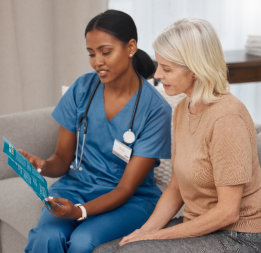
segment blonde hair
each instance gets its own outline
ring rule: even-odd
[[[171,25],[159,35],[153,43],[153,47],[156,52],[164,58],[174,63],[184,67],[195,73],[197,78],[194,84],[193,93],[191,97],[191,105],[195,105],[197,102],[201,101],[206,104],[216,102],[221,97],[218,95],[229,93],[229,84],[227,80],[227,69],[220,41],[213,27],[208,21],[200,19],[187,18],[178,21]]]

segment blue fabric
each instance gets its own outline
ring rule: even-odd
[[[29,234],[29,242],[25,249],[25,253],[33,253],[38,252],[45,253],[47,252],[52,253],[61,253],[65,252],[72,253],[87,253],[92,252],[95,247],[101,244],[129,234],[138,227],[141,227],[148,218],[150,213],[153,211],[154,207],[151,203],[144,204],[144,200],[142,198],[132,197],[126,204],[112,211],[95,216],[90,217],[86,220],[82,222],[54,217],[48,212],[46,208],[43,208],[41,217],[36,228],[32,229]],[[62,193],[63,198],[68,193]]]
[[[70,169],[68,173],[50,187],[49,192],[51,196],[57,196],[69,199],[74,203],[84,203],[96,198],[114,189],[123,175],[126,163],[112,153],[113,143],[116,138],[123,143],[123,133],[129,129],[132,114],[138,92],[134,95],[121,111],[109,121],[106,116],[104,105],[104,84],[100,83],[91,103],[88,113],[88,127],[81,167],[82,171]],[[91,248],[105,242],[122,236],[131,232],[143,224],[151,214],[160,196],[161,192],[154,182],[153,168],[133,196],[125,205],[110,212],[89,218],[80,226],[74,221],[67,221],[63,219],[53,218],[44,210],[37,227],[29,233],[29,242],[26,252],[39,252],[30,250],[42,248],[40,252],[53,252],[48,250],[49,241],[53,234],[60,234],[51,242],[62,250],[57,252],[71,252],[70,250],[73,240],[80,241],[80,233],[86,239],[92,234],[96,236],[83,246],[86,253]],[[136,136],[136,141],[129,145],[133,150],[132,155],[151,158],[171,158],[171,107],[152,85],[144,80],[142,90],[134,122],[133,129]],[[91,93],[98,80],[97,74],[93,72],[83,75],[72,85],[61,99],[52,114],[55,120],[62,126],[72,132],[77,132],[79,121],[84,112]],[[79,162],[83,135],[83,129],[81,126],[78,157]],[[49,232],[42,235],[45,229]],[[108,230],[102,229],[108,226]],[[52,225],[58,223],[57,227]],[[73,252],[84,252],[79,250]],[[155,165],[159,164],[159,160]]]
[[[114,189],[119,182],[125,169],[126,163],[112,153],[113,142],[116,138],[123,143],[123,134],[129,127],[137,93],[133,96],[124,108],[110,121],[107,119],[104,107],[104,85],[101,83],[98,88],[91,103],[88,114],[88,126],[83,159],[81,166],[84,170],[70,170],[69,173],[53,185],[50,190],[50,194],[57,189],[69,188],[73,191],[81,186],[82,195],[87,196],[90,192],[94,198]],[[171,107],[152,85],[145,81],[143,85],[139,104],[137,109],[133,127],[133,130],[136,136],[136,141],[129,145],[133,150],[132,155],[154,158],[170,158],[171,154]],[[62,98],[56,107],[52,115],[57,122],[65,128],[76,133],[78,127],[78,123],[85,110],[90,94],[99,78],[95,72],[83,75],[73,84]],[[138,189],[135,195],[141,195],[150,200],[156,203],[160,195],[160,191],[154,182],[154,174],[153,169]],[[83,135],[83,128],[81,128],[79,145],[78,160],[79,162]],[[76,184],[71,184],[72,178],[75,179]],[[75,160],[72,165],[75,166]]]

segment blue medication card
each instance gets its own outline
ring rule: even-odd
[[[3,151],[8,157],[8,165],[27,183],[32,189],[36,194],[45,204],[51,211],[53,211],[51,205],[44,199],[49,197],[48,189],[47,187],[47,183],[44,177],[40,174],[38,172],[26,158],[17,150],[15,146],[10,143],[5,137],[3,137],[4,143]]]

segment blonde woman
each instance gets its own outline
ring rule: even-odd
[[[160,34],[153,44],[158,64],[155,77],[161,79],[166,93],[173,96],[184,92],[187,96],[176,107],[173,120],[174,127],[173,140],[173,170],[171,182],[163,193],[152,215],[140,229],[125,237],[119,243],[119,248],[112,244],[113,251],[120,252],[147,252],[151,253],[176,252],[180,253],[185,252],[261,252],[261,171],[257,153],[257,145],[255,128],[252,120],[245,106],[229,92],[229,85],[227,81],[227,70],[220,42],[212,26],[206,21],[198,19],[183,19],[173,24]],[[182,218],[171,220],[183,205],[185,205]],[[99,251],[94,252],[102,252],[102,245]]]

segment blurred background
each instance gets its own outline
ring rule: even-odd
[[[55,105],[61,96],[61,87],[65,85],[69,86],[76,78],[84,73],[92,70],[89,64],[89,60],[85,45],[84,30],[90,18],[109,8],[125,11],[132,16],[137,25],[139,38],[138,46],[154,57],[152,43],[156,37],[165,27],[179,19],[186,17],[194,17],[206,19],[212,23],[220,38],[224,51],[239,50],[244,50],[249,36],[261,36],[261,0],[255,0],[65,0],[0,0],[0,115]],[[243,83],[231,84],[231,92],[239,98],[247,107],[255,123],[261,123],[261,82]],[[257,46],[261,48],[261,44]]]

